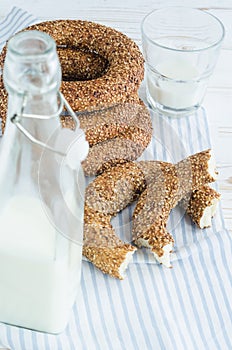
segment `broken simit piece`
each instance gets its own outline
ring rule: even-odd
[[[170,256],[174,243],[173,238],[166,228],[167,220],[171,209],[175,207],[180,200],[191,192],[204,185],[216,180],[215,164],[211,154],[211,150],[207,150],[188,157],[175,165],[164,163],[160,163],[160,169],[159,176],[155,176],[154,171],[154,162],[140,162],[140,165],[146,173],[147,188],[142,194],[138,201],[133,214],[133,239],[135,244],[139,247],[145,247],[150,249],[157,261],[171,268]]]
[[[182,208],[186,210],[186,213],[190,216],[191,220],[195,223],[202,229],[211,226],[212,221],[212,217],[215,215],[217,206],[220,199],[220,195],[218,192],[207,185],[204,185],[191,193],[189,197],[188,196],[182,199],[179,204]]]
[[[84,241],[83,254],[102,271],[120,279],[124,279],[124,272],[136,248],[132,245],[124,242],[118,238],[110,222],[115,215],[136,199],[139,198],[133,216],[133,236],[134,242],[138,247],[143,246],[150,249],[159,262],[170,267],[170,255],[174,242],[173,237],[166,231],[166,223],[171,209],[185,196],[195,189],[215,180],[216,175],[212,161],[210,149],[189,157],[175,165],[159,161],[152,161],[130,162],[113,167],[100,175],[87,187],[86,192],[84,227]]]

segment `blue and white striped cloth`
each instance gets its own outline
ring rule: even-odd
[[[0,324],[0,343],[14,350],[128,350],[232,350],[232,242],[230,233],[225,228],[220,206],[212,227],[203,231],[196,228],[186,216],[177,209],[173,211],[169,221],[169,229],[175,238],[176,246],[172,257],[173,269],[168,269],[156,264],[152,256],[141,250],[135,253],[133,262],[128,267],[126,280],[119,281],[104,275],[93,267],[89,262],[83,261],[82,281],[80,294],[73,309],[69,324],[65,332],[57,336],[45,334],[3,324]],[[182,119],[171,119],[159,117],[153,113],[154,135],[151,145],[144,155],[145,160],[150,158],[177,161],[185,156],[210,147],[209,131],[206,114],[202,108],[193,116]],[[35,22],[35,18],[19,8],[14,8],[0,25],[0,41],[2,46],[9,36],[20,29]],[[131,207],[127,209],[113,221],[118,231],[125,239],[129,241]]]
[[[30,25],[36,23],[36,18],[32,15],[28,13],[28,12],[16,7],[13,7],[13,8],[10,13],[6,16],[4,20],[0,22],[0,51],[1,51],[6,42],[12,35]]]

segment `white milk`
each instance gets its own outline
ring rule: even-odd
[[[57,233],[47,217],[39,200],[31,197],[23,196],[16,196],[11,198],[0,216],[0,321],[28,328],[51,333],[58,333],[65,329],[68,319],[70,310],[75,300],[80,278],[82,251],[82,247],[69,241],[60,234]]]
[[[163,106],[175,109],[183,109],[192,107],[200,104],[205,93],[207,82],[205,79],[200,80],[196,79],[199,75],[199,72],[196,66],[192,65],[191,62],[183,60],[169,61],[165,60],[154,67],[157,73],[148,69],[147,74],[147,80],[148,94],[151,100]],[[161,75],[165,77],[170,79],[164,79]]]

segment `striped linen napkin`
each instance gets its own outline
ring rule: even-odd
[[[152,257],[143,250],[136,251],[133,261],[128,267],[126,280],[119,281],[102,274],[87,261],[83,261],[81,290],[73,309],[67,329],[61,334],[56,336],[32,331],[0,323],[0,343],[13,350],[118,350],[122,349],[129,350],[232,350],[232,344],[232,245],[231,234],[225,229],[221,208],[219,207],[212,227],[203,231],[196,228],[186,216],[177,209],[172,212],[168,225],[175,239],[175,251],[172,257],[173,269],[167,269],[157,264]],[[154,136],[150,146],[143,156],[144,159],[160,159],[175,162],[188,155],[210,147],[209,129],[205,111],[201,108],[195,115],[182,119],[170,119],[157,116],[153,111]],[[10,35],[35,22],[35,18],[24,11],[15,7],[0,25],[0,36],[1,48]],[[119,235],[129,240],[131,208],[128,208],[113,221]]]
[[[34,16],[28,13],[28,12],[16,7],[13,7],[13,8],[10,13],[6,16],[4,20],[0,22],[0,51],[1,51],[6,42],[12,35],[28,26],[38,22]]]

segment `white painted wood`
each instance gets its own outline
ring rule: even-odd
[[[155,8],[177,5],[202,8],[207,10],[221,19],[226,29],[226,36],[223,44],[223,48],[214,73],[211,79],[204,103],[209,120],[214,149],[219,170],[219,178],[218,182],[222,198],[222,205],[227,227],[232,231],[232,0],[123,0],[38,0],[0,0],[0,17],[4,17],[14,5],[23,8],[43,20],[62,18],[69,18],[90,20],[110,26],[124,32],[141,46],[140,25],[141,21],[145,14]]]

